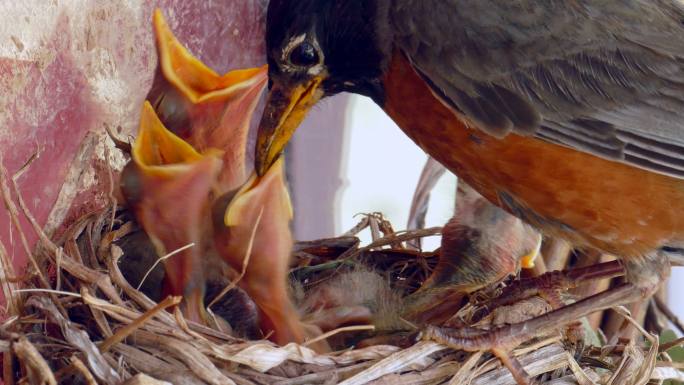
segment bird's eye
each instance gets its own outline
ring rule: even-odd
[[[289,60],[291,64],[298,66],[304,67],[308,67],[313,66],[319,63],[319,57],[318,53],[313,45],[305,41],[300,44],[292,49],[290,53]]]

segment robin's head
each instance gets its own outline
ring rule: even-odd
[[[269,97],[259,129],[256,152],[256,169],[259,174],[263,174],[277,158],[311,107],[322,98],[341,92],[353,92],[368,96],[379,102],[384,98],[380,79],[389,57],[390,41],[386,0],[271,0],[268,7],[266,41],[269,70]]]

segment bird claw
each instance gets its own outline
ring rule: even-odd
[[[556,308],[560,307],[564,304],[558,302],[556,292],[569,289],[576,287],[582,283],[599,279],[607,279],[622,275],[624,274],[624,269],[619,261],[611,261],[590,266],[562,271],[551,271],[537,277],[520,279],[505,288],[501,295],[488,301],[485,305],[487,308],[492,309],[502,306],[509,305],[533,296],[538,295],[548,300],[550,304]]]
[[[634,301],[641,298],[644,292],[654,293],[653,287],[642,288],[630,283],[626,283],[568,305],[564,305],[542,315],[523,321],[486,330],[469,327],[456,328],[428,326],[418,334],[417,339],[434,341],[458,350],[473,351],[492,351],[511,372],[519,384],[530,384],[531,379],[517,361],[508,353],[517,346],[546,332],[559,329],[591,313]],[[621,262],[613,261],[562,272],[551,272],[539,277],[521,280],[511,286],[501,297],[489,302],[488,307],[495,308],[548,291],[570,288],[589,280],[613,277],[625,273]]]
[[[517,359],[511,353],[512,349],[523,341],[516,339],[514,335],[505,329],[484,330],[466,327],[466,328],[455,329],[443,327],[429,326],[417,335],[418,340],[437,342],[457,350],[475,351],[488,350],[498,357],[501,362],[507,367],[519,385],[532,385],[534,381]]]

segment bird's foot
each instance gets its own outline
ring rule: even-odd
[[[631,283],[626,283],[621,285],[542,315],[525,321],[488,330],[482,330],[468,327],[456,329],[429,326],[421,333],[420,338],[442,343],[452,348],[469,351],[489,350],[498,356],[513,374],[519,384],[529,384],[529,376],[515,359],[510,357],[509,352],[520,344],[547,332],[555,330],[579,319],[591,313],[634,301],[642,298],[643,290]]]
[[[504,290],[500,296],[490,300],[484,305],[489,309],[494,309],[502,306],[506,306],[534,296],[539,296],[545,299],[552,307],[557,308],[564,306],[557,293],[560,291],[566,290],[576,287],[585,282],[602,279],[607,279],[623,275],[626,270],[619,261],[611,261],[586,267],[571,269],[564,271],[554,271],[546,273],[537,277],[521,279],[514,282]]]
[[[520,385],[531,385],[535,383],[533,379],[527,372],[517,359],[512,353],[513,347],[525,341],[509,332],[506,327],[502,327],[488,331],[468,327],[456,329],[442,327],[428,326],[417,338],[437,342],[448,346],[454,349],[470,351],[489,350],[507,367],[516,381]]]

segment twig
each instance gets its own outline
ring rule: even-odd
[[[366,246],[353,250],[349,250],[342,254],[338,259],[351,258],[357,257],[366,251],[391,244],[397,242],[402,242],[416,238],[437,235],[441,234],[442,230],[442,227],[432,227],[424,229],[412,231],[398,232],[390,236],[382,237]]]
[[[409,212],[407,226],[407,230],[422,229],[425,225],[425,220],[429,205],[430,196],[432,191],[446,170],[441,164],[429,156],[422,170],[413,196]],[[413,241],[409,241],[408,244],[419,250],[421,246],[420,238]]]
[[[123,254],[122,249],[113,243],[110,247],[110,256],[106,260],[110,277],[113,282],[123,290],[126,295],[141,307],[146,310],[153,309],[157,304],[149,298],[143,293],[133,288],[123,276],[118,266],[119,259]],[[168,326],[176,325],[175,320],[171,315],[162,312],[158,314],[161,321]]]
[[[629,311],[626,307],[622,306],[617,306],[612,308],[613,311],[615,311],[623,317],[631,324],[647,339],[653,344],[658,344],[657,338],[650,333],[645,330],[641,324],[634,319]]]
[[[657,367],[652,374],[651,378],[655,380],[674,380],[680,382],[684,382],[684,372],[671,368]]]
[[[354,365],[341,367],[335,367],[334,369],[320,372],[302,375],[302,376],[280,381],[274,383],[274,385],[302,385],[316,383],[321,383],[327,379],[333,378],[335,375],[339,376],[346,375],[348,376],[359,372],[369,367],[374,363],[371,361],[365,361]]]
[[[190,243],[177,249],[157,259],[153,265],[148,269],[142,278],[140,282],[136,288],[137,291],[139,291],[151,272],[157,267],[159,263],[164,261],[190,248],[195,246],[195,243]]]
[[[470,356],[462,365],[449,381],[448,385],[458,385],[462,384],[466,382],[472,370],[485,352],[478,351],[471,354]]]
[[[33,253],[29,246],[28,241],[19,221],[19,213],[16,206],[13,201],[10,188],[7,182],[10,178],[7,169],[5,168],[1,155],[0,157],[0,191],[6,209],[14,226],[18,231],[22,245],[33,268],[37,273],[42,285],[47,288],[51,286],[44,273],[37,262]],[[15,183],[16,194],[21,207],[22,205],[23,199],[21,199],[18,188]],[[31,217],[29,217],[30,214],[25,209],[24,216],[25,214],[31,223]]]
[[[182,297],[178,296],[169,296],[152,308],[144,313],[138,318],[131,323],[118,330],[115,334],[108,338],[99,345],[100,350],[104,352],[108,351],[112,346],[122,341],[142,326],[145,322],[153,317],[158,313],[169,307],[177,305],[181,302]]]
[[[2,242],[0,242],[0,283],[2,286],[2,292],[7,303],[7,314],[16,315],[20,314],[22,306],[21,297],[15,294],[18,287],[17,282],[10,279],[16,275],[12,262]]]
[[[108,186],[108,193],[107,195],[110,201],[111,207],[112,205],[108,231],[111,233],[115,222],[117,207],[118,203],[114,195],[114,191],[115,187],[114,178],[112,170],[110,166],[112,164],[110,156],[111,156],[110,151],[108,146],[104,146],[104,152],[106,163]]]
[[[369,214],[368,216],[369,220],[369,225],[371,234],[371,238],[372,242],[374,242],[379,239],[380,239],[380,231],[377,216],[376,218],[373,214]]]
[[[97,382],[91,372],[81,360],[75,356],[72,356],[70,360],[74,368],[85,378],[86,384],[91,385],[97,385]]]
[[[346,237],[355,236],[364,229],[369,226],[369,217],[364,215],[360,222],[343,234],[342,237]]]
[[[134,340],[144,346],[152,346],[163,350],[171,354],[176,359],[181,361],[199,378],[212,385],[235,385],[234,382],[221,373],[211,360],[197,349],[192,344],[165,336],[155,334],[139,329],[133,334]]]
[[[654,295],[652,298],[655,304],[657,309],[666,316],[669,321],[677,328],[679,332],[684,334],[684,324],[679,319],[676,315],[662,299],[658,295]]]
[[[67,342],[79,350],[83,353],[91,369],[97,377],[107,383],[121,383],[121,377],[109,364],[105,359],[103,355],[91,340],[87,332],[77,327],[59,312],[52,301],[48,298],[43,296],[33,296],[28,299],[27,304],[35,307],[40,310],[49,318],[51,322],[59,326],[62,335]],[[87,292],[86,287],[81,287],[82,292]]]
[[[105,131],[114,144],[114,146],[123,152],[129,155],[132,153],[132,147],[130,143],[126,141],[119,139],[117,135],[113,132],[110,126],[106,124],[104,124]]]
[[[243,260],[242,268],[239,276],[229,283],[211,302],[206,308],[211,308],[215,304],[222,298],[231,290],[236,287],[239,282],[244,276],[248,267],[252,252],[254,241],[256,237],[256,232],[261,220],[264,211],[264,207],[262,206],[256,219],[251,231],[250,236],[245,253]]]
[[[63,252],[63,248],[58,248],[55,256],[56,274],[56,284],[55,286],[56,290],[61,290],[61,268]]]
[[[57,385],[57,382],[51,369],[43,357],[33,345],[24,337],[20,337],[19,340],[12,344],[13,350],[16,356],[26,369],[27,371],[27,376],[30,384],[34,384]]]
[[[54,294],[70,296],[79,298],[83,298],[80,294],[66,291],[55,290],[49,289],[35,288],[32,288],[28,289],[19,289],[15,291],[20,293],[25,292],[35,292],[50,293]]]
[[[375,330],[375,325],[357,325],[355,326],[350,326],[342,327],[332,330],[314,338],[303,343],[302,346],[310,346],[313,344],[326,339],[337,334],[345,332],[356,331],[370,331]]]
[[[14,378],[14,366],[13,364],[14,360],[14,356],[12,350],[8,348],[8,351],[4,352],[2,356],[3,368],[2,377],[5,382],[5,385],[15,385]]]
[[[12,180],[16,180],[22,176],[29,168],[29,167],[33,162],[39,158],[40,152],[40,148],[38,147],[35,152],[31,154],[31,155],[20,167],[13,175]]]
[[[684,337],[682,337],[677,339],[659,346],[659,351],[661,352],[665,352],[671,348],[684,345]]]
[[[443,345],[428,341],[421,341],[409,348],[397,352],[379,361],[367,369],[342,382],[341,384],[348,385],[357,385],[364,384],[388,374],[401,370],[422,359],[436,352],[448,349]]]

